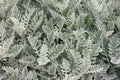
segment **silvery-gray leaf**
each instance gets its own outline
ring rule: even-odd
[[[46,57],[45,56],[41,56],[41,57],[37,59],[37,61],[40,66],[45,65],[49,62],[51,61]]]
[[[40,50],[40,55],[45,56],[47,56],[48,48],[49,47],[45,44],[43,44]]]

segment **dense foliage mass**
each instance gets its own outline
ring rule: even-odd
[[[120,0],[0,0],[0,80],[120,80]]]

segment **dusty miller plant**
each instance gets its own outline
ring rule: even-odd
[[[120,78],[120,0],[0,0],[0,80],[119,80]]]

